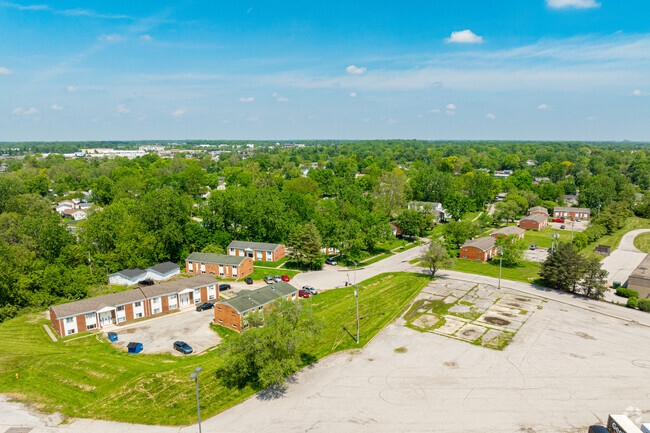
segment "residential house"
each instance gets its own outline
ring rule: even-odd
[[[273,302],[281,298],[292,300],[296,300],[298,290],[290,284],[286,282],[278,282],[253,291],[245,290],[241,290],[238,295],[230,299],[224,300],[215,304],[214,309],[215,318],[213,323],[241,332],[248,327],[248,321],[246,315],[250,313],[257,312],[269,307]]]
[[[639,298],[650,298],[650,252],[630,275],[628,279],[627,286],[628,289],[636,290],[639,294]]]
[[[485,262],[496,256],[498,249],[496,246],[496,237],[490,236],[467,240],[460,248],[459,256],[460,258]]]
[[[146,279],[154,281],[165,281],[170,279],[180,274],[180,266],[174,263],[168,261],[145,269],[146,273]]]
[[[548,214],[548,209],[542,206],[536,206],[529,209],[528,210],[528,214],[531,215],[537,214],[546,216],[548,218],[549,212]]]
[[[255,261],[269,261],[274,262],[279,260],[285,256],[285,246],[281,244],[254,242],[240,241],[233,241],[227,246],[228,255],[235,256],[244,256],[252,258]]]
[[[243,278],[253,272],[253,259],[249,257],[207,253],[193,252],[186,259],[186,272],[190,274],[209,274],[225,278]]]
[[[526,161],[526,165],[532,167],[536,166],[537,164],[538,163],[534,160],[529,159]]]
[[[101,329],[160,314],[180,308],[192,306],[205,300],[219,300],[219,294],[216,286],[217,282],[212,276],[200,275],[189,278],[184,278],[173,281],[140,288],[136,288],[50,307],[49,312],[50,320],[53,328],[60,337]]]
[[[509,177],[509,176],[513,174],[513,171],[511,170],[504,170],[500,171],[494,171],[494,172],[493,176],[496,178],[500,178],[505,179]]]
[[[431,214],[436,222],[443,221],[445,218],[445,211],[441,203],[435,202],[412,201],[407,204],[408,209],[423,212],[427,212]]]
[[[147,279],[147,272],[139,268],[131,268],[122,270],[108,275],[108,280],[109,284],[122,285],[127,286],[136,284],[140,281]]]
[[[563,198],[564,203],[568,205],[577,205],[578,203],[578,195],[576,194],[574,195],[564,195]]]
[[[513,236],[519,239],[524,239],[525,230],[519,227],[515,226],[506,226],[506,227],[499,229],[493,231],[490,236],[497,238],[506,238],[510,236]]]
[[[87,215],[87,211],[83,209],[66,209],[61,212],[61,213],[63,217],[71,218],[77,221],[86,219]]]
[[[402,229],[397,222],[393,221],[392,221],[389,223],[391,227],[391,231],[393,235],[393,236],[397,236],[401,235],[403,230]]]
[[[553,212],[554,218],[569,218],[573,219],[578,218],[588,220],[590,219],[590,208],[562,207],[555,207]]]
[[[519,222],[518,226],[523,229],[532,230],[542,230],[546,228],[548,224],[548,216],[541,214],[533,214],[528,216],[523,217]]]
[[[325,254],[326,255],[340,254],[340,250],[338,248],[334,247],[323,247],[325,248],[321,248],[321,253]]]

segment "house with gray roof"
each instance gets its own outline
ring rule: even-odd
[[[189,278],[183,278],[173,281],[123,291],[53,306],[49,310],[50,320],[53,328],[60,337],[108,328],[139,319],[153,316],[184,307],[190,307],[201,302],[206,302],[210,300],[218,300],[219,296],[216,278],[206,275],[200,275]]]
[[[232,241],[227,248],[228,255],[235,256],[242,256],[249,257],[255,261],[269,261],[274,262],[279,260],[286,255],[285,246],[281,244],[243,241]]]
[[[523,239],[524,237],[525,230],[516,226],[506,226],[506,227],[499,229],[493,231],[490,236],[498,238],[506,238],[510,236],[514,236],[519,239]]]
[[[232,278],[239,279],[245,277],[253,272],[253,259],[246,256],[242,256],[218,254],[193,252],[186,259],[186,273],[195,275],[206,274],[224,278]]]
[[[496,246],[496,237],[490,236],[467,240],[461,247],[459,253],[459,258],[485,262],[496,256],[498,249]]]
[[[297,300],[298,289],[286,282],[279,282],[261,288],[256,290],[242,290],[236,297],[216,303],[214,309],[215,318],[214,323],[240,332],[244,330],[248,327],[247,314],[257,312],[269,307],[275,301],[282,298],[289,300]]]
[[[109,284],[122,285],[127,286],[136,284],[140,281],[147,279],[147,272],[139,268],[131,268],[122,270],[108,275],[108,280]]]
[[[146,269],[147,277],[146,279],[154,281],[165,281],[170,279],[180,274],[180,266],[174,263],[168,261],[168,262],[161,263]]]

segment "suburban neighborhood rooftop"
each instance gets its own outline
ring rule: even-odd
[[[542,206],[536,206],[529,209],[529,213],[536,212],[543,212],[547,214],[548,214],[548,209]]]
[[[569,212],[581,212],[590,213],[590,209],[588,208],[568,207],[554,207],[554,211]]]
[[[273,251],[282,244],[270,243],[255,242],[243,241],[232,241],[228,246],[228,248],[247,249],[249,248],[255,250],[260,250]]]
[[[161,274],[165,274],[172,271],[179,269],[179,265],[176,264],[168,261],[168,262],[161,263],[151,267],[147,268],[147,269]]]
[[[122,275],[127,278],[134,278],[140,276],[144,276],[147,272],[139,268],[130,268],[124,270],[118,271],[110,275],[114,275],[118,274]]]
[[[496,243],[496,239],[491,236],[486,236],[488,237],[483,237],[469,240],[464,243],[462,247],[470,246],[478,248],[484,251],[489,250],[494,247]]]
[[[541,222],[547,220],[548,218],[547,216],[539,214],[532,214],[534,215],[525,216],[521,218],[521,221],[528,220],[533,220],[537,222]]]
[[[233,256],[222,254],[203,253],[199,252],[192,252],[185,260],[191,262],[196,262],[209,263],[223,265],[232,265],[237,266],[241,264],[246,258],[245,256]]]
[[[508,226],[503,228],[495,230],[491,233],[491,235],[498,234],[507,235],[505,236],[516,235],[525,232],[525,230],[519,227],[515,226]]]
[[[269,303],[281,297],[285,297],[297,292],[299,290],[286,282],[278,282],[253,291],[245,290],[240,291],[236,297],[220,302],[218,303],[229,305],[241,314]]]
[[[204,286],[210,284],[216,284],[217,280],[212,276],[205,274],[201,274],[188,278],[180,278],[176,280],[139,288],[148,298],[166,295],[178,292],[187,289],[192,289]]]

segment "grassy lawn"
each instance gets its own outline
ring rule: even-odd
[[[181,357],[166,355],[129,355],[96,335],[65,342],[52,342],[41,325],[49,323],[41,312],[39,315],[23,316],[0,323],[0,346],[12,349],[0,351],[0,392],[35,404],[38,409],[49,412],[58,411],[69,417],[80,417],[149,424],[187,425],[196,421],[196,407],[194,383],[189,377],[196,367],[203,367],[199,382],[202,414],[207,418],[239,403],[256,392],[249,387],[239,389],[225,386],[215,373],[222,366],[223,358],[218,349],[195,356]],[[361,346],[366,343],[401,311],[429,280],[426,276],[406,273],[382,274],[361,283],[359,302],[361,319]],[[355,299],[351,288],[327,291],[312,298],[313,309],[326,325],[321,336],[305,348],[306,354],[319,358],[336,351],[358,347],[352,336],[356,333],[355,316]],[[232,338],[220,329],[221,337]]]
[[[393,255],[395,254],[391,252],[387,252],[383,254],[382,254],[358,264],[358,267],[361,267],[366,266],[384,259]]]
[[[410,244],[408,244],[396,249],[395,252],[398,253],[406,251],[413,248],[421,245],[423,243],[422,242],[418,240]]]
[[[636,237],[634,241],[634,246],[642,251],[647,253],[650,252],[650,232],[646,233],[644,233]]]
[[[279,260],[275,262],[267,261],[254,261],[254,267],[260,266],[265,267],[276,267],[280,266],[286,262],[289,258],[288,256],[285,256]]]
[[[539,231],[526,230],[524,237],[527,246],[534,244],[541,248],[550,248],[552,241],[551,235],[556,233],[555,230],[547,227],[546,229]],[[560,242],[570,242],[571,238],[571,230],[556,230],[559,237]]]
[[[482,211],[477,211],[473,212],[470,212],[464,215],[461,221],[471,221],[475,219],[481,212]]]
[[[377,244],[374,249],[374,252],[371,251],[372,255],[378,254],[383,252],[387,252],[396,248],[402,247],[410,242],[410,240],[402,239],[396,239],[386,242]]]
[[[486,263],[478,261],[473,261],[465,259],[459,259],[455,258],[452,270],[498,278],[499,274],[499,260],[493,260]],[[502,266],[502,278],[505,279],[530,283],[539,278],[538,273],[539,273],[540,263],[534,262],[523,261],[519,266],[511,267]]]
[[[639,218],[635,217],[631,217],[626,220],[625,225],[619,230],[611,234],[603,236],[603,237],[592,243],[587,245],[581,252],[589,256],[603,259],[604,257],[598,254],[594,253],[594,248],[598,245],[607,245],[612,247],[612,252],[617,248],[622,238],[627,232],[638,229],[650,229],[650,219]]]

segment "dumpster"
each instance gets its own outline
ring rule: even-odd
[[[613,289],[617,289],[617,288],[621,287],[621,283],[617,281],[614,281],[612,284]]]
[[[109,332],[108,331],[107,336],[109,340],[109,341],[114,342],[118,340],[118,337],[117,333],[113,332]]]
[[[142,343],[134,342],[129,342],[127,346],[128,350],[128,353],[132,353],[135,354],[139,353],[143,350],[143,346]]]

